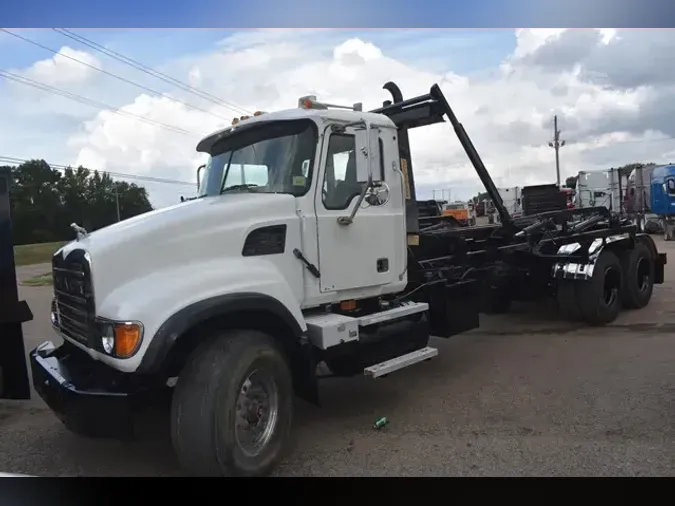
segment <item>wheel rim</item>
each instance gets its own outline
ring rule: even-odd
[[[607,268],[605,272],[603,290],[603,303],[608,307],[614,304],[618,296],[620,285],[620,277],[618,271],[613,268]]]
[[[650,277],[651,277],[649,261],[644,258],[640,258],[637,267],[636,271],[638,291],[643,292],[648,289],[650,282]]]
[[[236,402],[236,413],[235,434],[237,443],[241,450],[249,457],[254,457],[261,453],[272,437],[278,419],[279,405],[279,394],[275,379],[268,373],[261,370],[254,370],[243,382]]]

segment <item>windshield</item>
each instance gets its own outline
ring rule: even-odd
[[[318,137],[315,123],[310,120],[280,121],[255,124],[248,128],[244,127],[214,145],[207,163],[203,171],[200,183],[199,196],[210,196],[233,192],[272,193],[287,193],[297,196],[303,195],[308,191],[311,180],[311,168],[313,164]]]

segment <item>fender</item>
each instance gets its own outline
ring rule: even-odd
[[[154,336],[165,322],[174,315],[194,304],[214,298],[231,294],[253,293],[267,296],[276,300],[287,309],[304,332],[304,320],[298,300],[298,289],[302,279],[302,266],[289,251],[288,255],[280,255],[272,261],[258,257],[213,258],[208,261],[185,262],[180,265],[170,264],[165,268],[153,270],[143,277],[119,280],[113,291],[106,293],[101,290],[96,295],[97,314],[102,318],[114,320],[130,320],[142,322],[144,329],[143,341],[137,353],[130,358],[122,359],[100,355],[99,359],[117,370],[132,373],[137,370]],[[107,283],[101,283],[100,287],[114,282],[111,278]],[[289,285],[288,279],[294,282],[294,286]]]
[[[224,295],[213,297],[194,303],[182,309],[167,319],[158,329],[152,338],[139,366],[137,372],[145,374],[151,374],[159,372],[165,359],[180,336],[190,328],[213,317],[248,310],[252,310],[269,312],[282,319],[297,337],[301,337],[303,332],[296,319],[284,305],[276,299],[270,296],[256,293],[232,293]]]
[[[655,263],[655,284],[663,284],[664,276],[664,266],[666,262],[666,254],[659,253],[653,240],[650,236],[644,233],[632,235],[628,232],[594,240],[587,248],[589,257],[589,263],[580,263],[561,260],[552,265],[552,274],[555,279],[564,279],[587,280],[592,277],[594,264],[604,249],[612,244],[622,248],[633,248],[638,241],[644,243],[651,252]],[[561,256],[577,254],[584,246],[579,243],[570,243],[560,247],[557,254]]]
[[[577,261],[561,259],[553,264],[552,269],[552,275],[554,279],[587,280],[592,279],[595,262],[606,247],[611,244],[618,244],[623,243],[622,246],[628,243],[633,244],[633,238],[630,233],[623,233],[601,238],[597,238],[589,244],[584,244],[577,242],[565,244],[560,247],[557,252],[557,256],[578,255],[583,249],[587,249],[588,259],[588,263],[581,263]]]

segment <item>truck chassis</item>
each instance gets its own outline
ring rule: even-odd
[[[72,431],[94,436],[132,435],[134,413],[158,395],[170,379],[179,377],[171,398],[172,440],[180,461],[192,474],[257,476],[269,473],[281,458],[291,428],[293,392],[308,401],[319,404],[317,366],[324,362],[335,376],[364,374],[376,379],[439,354],[429,343],[429,336],[445,338],[479,327],[479,313],[506,312],[514,299],[555,297],[564,316],[596,326],[613,322],[622,308],[635,309],[648,305],[654,285],[664,281],[665,254],[659,254],[652,239],[604,208],[561,210],[514,219],[506,209],[495,186],[472,143],[436,84],[428,94],[404,101],[396,84],[385,84],[394,99],[373,112],[388,116],[397,125],[402,172],[407,185],[406,208],[408,256],[408,285],[403,293],[361,300],[345,300],[304,311],[307,332],[302,332],[271,303],[252,309],[241,301],[232,302],[233,311],[191,324],[183,322],[170,332],[174,349],[153,348],[140,373],[124,374],[97,362],[68,342],[58,348],[47,341],[30,354],[34,388]],[[440,216],[419,218],[410,157],[408,129],[443,122],[447,116],[499,215],[501,224],[467,228],[459,227]],[[86,279],[86,274],[55,261],[55,278]],[[247,440],[238,429],[252,424],[263,428]],[[311,273],[317,269],[298,254]]]

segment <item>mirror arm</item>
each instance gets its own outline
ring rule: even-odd
[[[354,207],[350,215],[348,216],[342,216],[337,219],[338,224],[346,226],[354,222],[354,218],[363,201],[365,198],[368,191],[373,185],[372,181],[372,177],[373,176],[369,175],[369,180],[364,186]]]
[[[373,169],[372,158],[370,151],[371,128],[370,123],[364,120],[358,120],[360,121],[349,124],[349,126],[356,125],[365,125],[366,132],[367,146],[361,148],[361,150],[365,152],[367,158],[368,180],[364,185],[357,201],[349,216],[342,216],[337,218],[338,224],[347,226],[353,223],[355,216],[364,200],[368,191],[374,187],[373,180]]]

